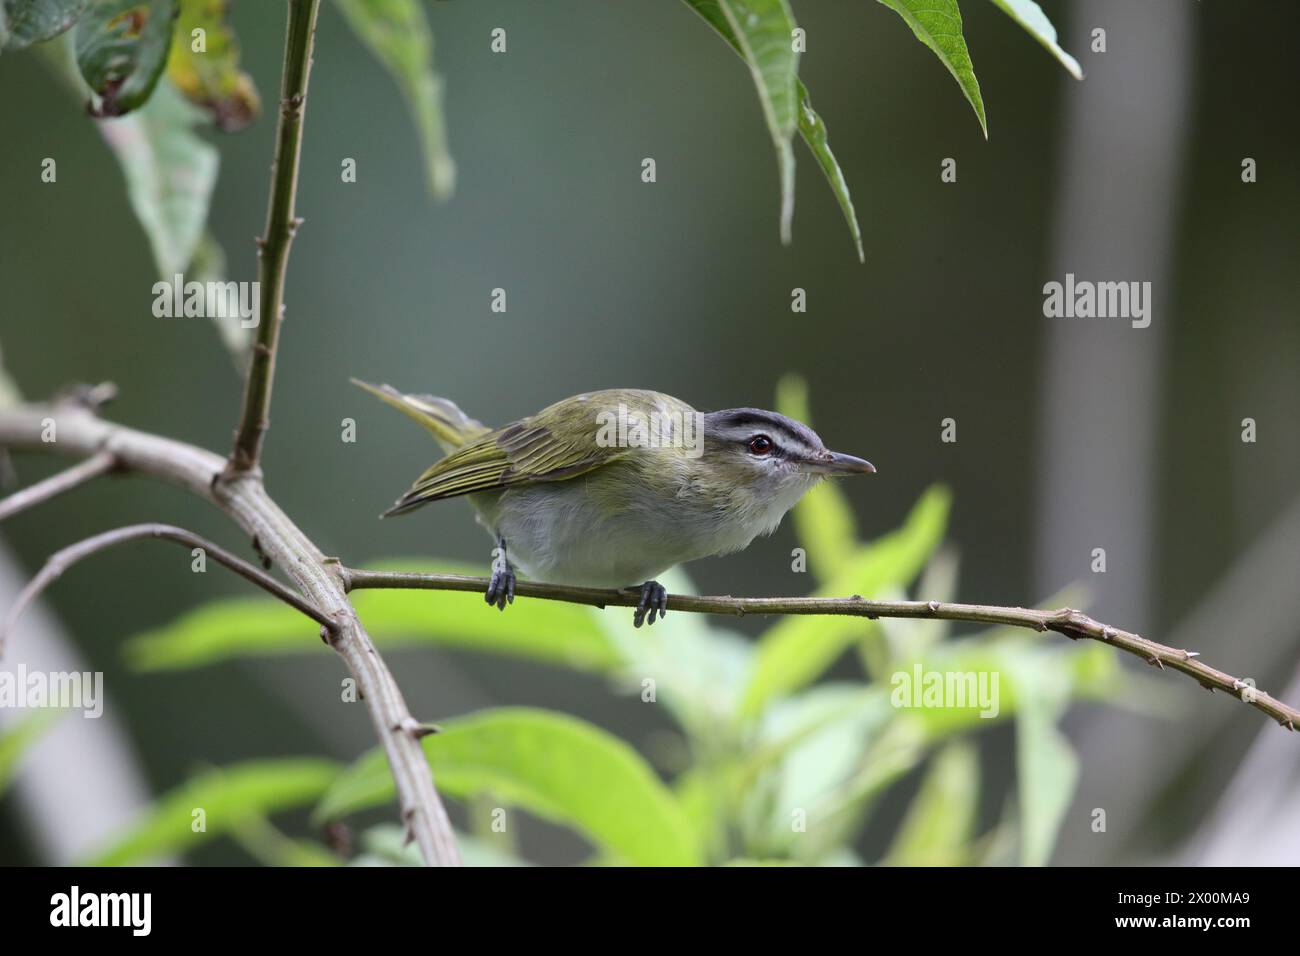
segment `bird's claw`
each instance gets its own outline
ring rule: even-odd
[[[515,594],[516,578],[514,571],[508,568],[506,569],[494,569],[485,595],[485,602],[490,605],[495,604],[499,610],[503,610],[508,603],[513,603]]]
[[[640,599],[636,608],[633,621],[635,627],[639,628],[644,623],[653,624],[657,617],[661,618],[666,617],[668,593],[664,586],[655,581],[647,581],[641,586]]]

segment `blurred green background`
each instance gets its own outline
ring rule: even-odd
[[[814,423],[829,445],[869,457],[881,473],[844,487],[866,538],[897,528],[923,488],[939,480],[954,494],[947,541],[960,554],[960,600],[1029,605],[1082,583],[1095,618],[1201,652],[1207,661],[1294,702],[1300,649],[1300,486],[1300,334],[1294,290],[1300,186],[1292,49],[1300,7],[1266,0],[1042,3],[1088,77],[1077,83],[990,2],[964,2],[965,32],[989,114],[988,142],[951,79],[892,12],[873,2],[793,2],[810,42],[800,67],[853,192],[867,252],[859,265],[835,200],[800,144],[793,245],[779,245],[776,163],[744,65],[680,2],[428,3],[459,183],[450,202],[429,200],[417,139],[394,86],[328,2],[321,10],[307,118],[283,339],[265,467],[269,491],[325,551],[353,564],[404,554],[486,563],[491,543],[458,502],[381,524],[375,517],[437,453],[417,428],[347,384],[349,375],[451,397],[482,421],[500,424],[582,390],[625,385],[665,390],[703,408],[772,404],[778,378],[793,371],[807,379]],[[225,451],[239,410],[240,381],[210,322],[152,317],[154,265],[114,160],[91,123],[36,55],[0,56],[0,336],[5,363],[27,397],[42,398],[68,382],[112,380],[122,386],[112,419]],[[374,740],[363,712],[338,707],[339,663],[324,653],[141,675],[123,665],[121,643],[241,584],[225,574],[193,575],[183,551],[141,544],[71,572],[46,598],[86,665],[101,671],[149,793],[166,791],[199,767],[294,753],[352,760]],[[1207,695],[1183,677],[1143,673],[1162,691],[1148,707],[1075,706],[1064,722],[1083,770],[1053,861],[1076,864],[1199,859],[1232,807],[1230,785],[1257,736],[1282,738],[1283,773],[1300,773],[1295,744],[1254,711]],[[651,756],[668,719],[588,675],[475,653],[404,649],[389,658],[415,715],[436,720],[491,705],[535,705],[573,713],[608,728]],[[175,490],[135,478],[103,482],[5,524],[4,545],[29,572],[54,548],[111,526],[152,519],[179,524],[247,553],[223,516]],[[253,236],[262,230],[274,125],[266,113],[243,133],[217,135],[222,167],[210,219],[234,280],[255,279]],[[1082,278],[1153,281],[1154,324],[1043,318],[1042,284],[1070,271]],[[702,593],[802,594],[813,585],[790,570],[790,524],[742,554],[688,569]],[[284,4],[242,0],[232,18],[265,104],[275,104],[283,42]],[[1014,730],[1001,724],[975,738],[984,767],[981,819],[993,820],[1012,782]],[[0,862],[42,862],[54,853],[13,791],[0,806]],[[889,795],[857,843],[864,859],[879,857],[917,785],[912,778]],[[530,822],[521,840],[533,860],[575,862],[582,844],[561,828]],[[1278,814],[1273,837],[1293,863],[1300,859],[1300,825]],[[65,787],[92,798],[103,780],[68,764]],[[193,860],[246,861],[236,845],[214,842]],[[25,456],[17,462],[24,483],[53,471],[55,462]],[[507,28],[508,54],[489,52],[489,31]],[[40,183],[42,158],[58,158],[58,184]],[[1259,182],[1241,183],[1242,157],[1258,160]],[[940,420],[957,419],[958,442],[940,443]],[[508,313],[489,311],[492,288],[507,289]],[[1108,808],[1108,833],[1089,830],[1094,807]],[[808,313],[791,314],[792,288],[807,289]],[[958,183],[940,183],[943,158],[957,159]],[[357,183],[339,181],[342,158],[357,159]],[[1107,53],[1088,51],[1095,26],[1107,29]],[[1107,573],[1090,573],[1093,548],[1107,548]],[[1245,416],[1258,421],[1258,443],[1239,441]],[[358,421],[356,444],[340,442],[341,419]],[[657,183],[640,181],[645,156],[657,160]],[[1251,862],[1254,843],[1216,861]]]

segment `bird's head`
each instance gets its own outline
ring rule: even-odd
[[[787,510],[811,487],[826,477],[874,473],[876,469],[870,462],[854,456],[828,450],[819,436],[808,426],[776,412],[752,408],[736,408],[707,413],[704,417],[701,463],[714,479],[747,489],[756,497],[784,505]]]

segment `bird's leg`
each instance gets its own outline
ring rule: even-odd
[[[514,570],[508,561],[505,540],[498,534],[497,546],[493,551],[492,573],[484,600],[490,605],[494,604],[503,611],[507,603],[513,603],[515,594],[516,578]]]
[[[656,615],[660,618],[666,617],[668,592],[664,586],[653,580],[644,583],[640,590],[640,599],[634,614],[634,626],[640,628],[644,622],[652,625],[656,619]]]

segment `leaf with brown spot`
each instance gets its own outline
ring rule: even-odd
[[[230,0],[180,0],[180,13],[173,36],[167,76],[185,97],[211,114],[218,128],[224,131],[236,131],[248,125],[260,113],[260,99],[250,76],[239,68],[240,50],[237,38],[228,21]],[[194,49],[202,39],[202,51]]]
[[[92,114],[105,117],[121,116],[141,106],[149,99],[166,64],[170,48],[173,24],[178,12],[177,0],[95,0],[76,26],[74,35],[76,62],[80,72],[100,101],[90,107]]]

